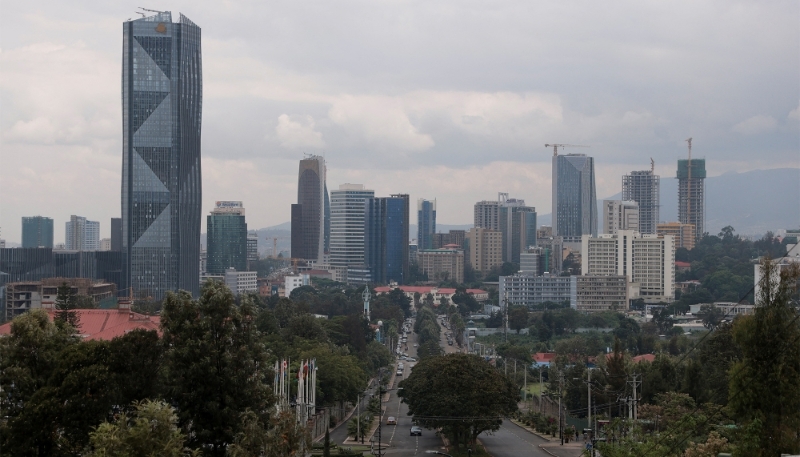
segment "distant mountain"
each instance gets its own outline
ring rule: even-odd
[[[789,228],[798,228],[800,224],[800,168],[780,168],[765,170],[755,170],[739,173],[732,172],[706,179],[706,231],[711,234],[717,234],[724,227],[730,225],[741,235],[762,235],[768,231]],[[662,176],[661,185],[661,199],[660,220],[665,221],[677,221],[677,213],[678,183],[676,178]],[[621,198],[621,192],[603,199],[598,199],[598,214],[602,215],[602,204],[603,200],[617,200]],[[550,213],[538,216],[538,225],[551,225],[552,219]],[[597,222],[602,227],[602,216]]]

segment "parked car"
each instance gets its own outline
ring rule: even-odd
[[[412,357],[408,357],[406,360],[409,362],[416,362],[416,359]]]
[[[396,418],[392,416],[389,416],[387,420],[386,425],[397,425]]]
[[[401,370],[397,370],[396,372],[396,376],[401,376],[403,375],[403,371]]]
[[[412,426],[410,430],[410,436],[420,436],[422,435],[422,431],[420,427],[418,426]]]

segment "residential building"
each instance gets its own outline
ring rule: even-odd
[[[419,250],[432,249],[433,247],[433,236],[436,232],[436,200],[431,201],[423,199],[418,199],[418,230],[417,243]]]
[[[547,226],[541,225],[537,230],[537,235],[536,233],[537,240],[543,238],[549,238],[553,236],[552,226]]]
[[[445,248],[441,249],[429,249],[418,251],[418,263],[420,271],[426,274],[431,281],[453,281],[457,283],[463,283],[464,279],[464,250],[456,248]]]
[[[143,295],[160,301],[168,291],[185,290],[195,296],[199,295],[199,264],[202,192],[201,156],[202,82],[201,29],[183,14],[175,23],[170,12],[160,12],[148,17],[127,21],[123,24],[122,81],[123,156],[121,212],[122,218],[122,249],[128,261],[127,273],[135,295]]]
[[[617,276],[573,276],[576,280],[576,299],[575,308],[579,311],[591,312],[612,311],[625,311],[629,309],[629,291],[627,276],[615,275]]]
[[[110,250],[116,252],[122,252],[122,239],[123,235],[122,226],[122,218],[111,218],[110,224],[111,232],[111,243]]]
[[[404,227],[402,236],[404,240],[403,247],[402,273],[404,280],[408,280],[410,273],[410,253],[409,249],[410,237],[410,196],[407,194],[391,194],[391,198],[398,198],[403,200],[403,227]]]
[[[258,235],[257,231],[248,231],[246,243],[247,260],[248,264],[248,269],[250,269],[250,265],[254,265],[259,260],[258,243]]]
[[[364,256],[364,233],[366,200],[374,197],[374,190],[365,189],[362,184],[341,184],[338,190],[331,191],[331,214],[330,257],[329,264],[335,267],[364,267],[365,263]],[[351,282],[348,277],[347,282]]]
[[[214,275],[225,274],[228,269],[232,268],[237,271],[242,272],[247,270],[247,225],[245,219],[245,211],[241,201],[217,201],[215,207],[207,217],[207,273]]]
[[[667,235],[672,236],[675,241],[676,248],[683,248],[690,250],[694,248],[697,239],[695,227],[693,224],[685,224],[678,222],[664,222],[657,224],[656,233],[661,236]]]
[[[674,242],[671,236],[644,235],[631,231],[621,230],[614,234],[602,234],[596,237],[584,235],[582,239],[581,266],[582,275],[601,276],[625,276],[632,290],[631,299],[641,298],[648,302],[669,302],[674,299],[675,279],[675,253]]]
[[[53,219],[48,217],[36,216],[31,217],[22,217],[22,248],[36,248],[40,247],[53,248]]]
[[[500,193],[499,220],[500,230],[503,240],[503,261],[520,264],[520,253],[528,247],[536,244],[536,211],[534,207],[527,207],[523,199],[508,198],[508,194]]]
[[[595,186],[594,159],[583,154],[567,154],[565,155],[554,155],[552,161],[552,222],[554,235],[564,237],[566,241],[571,241],[584,235],[597,235],[597,207]]]
[[[560,276],[548,273],[538,276],[534,276],[523,274],[519,274],[508,276],[499,276],[499,300],[501,307],[510,306],[524,306],[531,307],[548,302],[553,303],[559,303],[569,302],[572,307],[576,308],[577,296],[577,276]]]
[[[530,276],[538,276],[547,271],[542,268],[545,263],[542,258],[544,255],[545,248],[534,246],[528,248],[520,254],[520,263],[519,274],[522,274]]]
[[[794,265],[800,265],[800,247],[796,244],[787,244],[786,247],[787,252],[785,256],[772,260],[774,264],[774,272],[769,279],[772,290],[771,295],[777,293],[780,280],[780,275],[783,270],[790,268]],[[754,264],[754,301],[757,306],[763,303],[765,293],[763,279],[762,262],[758,262]]]
[[[637,203],[639,208],[639,216],[638,231],[643,234],[655,234],[658,222],[660,221],[660,176],[654,174],[654,169],[641,171],[633,171],[629,174],[622,177],[622,201],[633,201]]]
[[[408,241],[406,235],[408,231],[407,220],[404,219],[406,214],[406,202],[403,198],[390,197],[386,198],[369,198],[365,200],[364,253],[364,262],[371,272],[371,283],[376,284],[387,284],[392,281],[402,285],[407,278],[403,276],[404,270],[404,265],[407,261]]]
[[[226,285],[236,296],[248,292],[258,292],[257,279],[257,272],[253,271],[237,271],[233,268],[229,268],[224,273],[224,281]]]
[[[502,265],[502,254],[503,250],[502,239],[502,233],[499,231],[479,227],[475,227],[466,232],[465,243],[465,261],[469,263],[474,270],[480,272],[487,272],[492,269]]]
[[[619,230],[625,230],[638,231],[640,217],[638,204],[634,201],[604,200],[603,208],[604,216],[603,233],[610,234],[616,233]]]
[[[84,217],[72,215],[69,221],[65,223],[65,246],[66,250],[85,251],[95,251],[99,250],[99,222],[95,221],[89,221]]]
[[[323,156],[311,155],[301,160],[299,166],[297,204],[292,205],[291,246],[292,257],[301,259],[310,260],[320,263],[324,262],[326,227],[326,168]]]
[[[691,160],[678,160],[677,176],[678,180],[678,219],[680,223],[694,225],[697,240],[703,237],[705,226],[705,196],[704,181],[706,177],[705,159],[695,159]]]
[[[499,231],[500,229],[500,205],[499,201],[479,201],[474,206],[474,227],[479,228],[484,228]]]

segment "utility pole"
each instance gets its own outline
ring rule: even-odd
[[[633,382],[633,418],[635,422],[638,417],[638,406],[637,385],[641,385],[641,380],[637,380],[638,374],[634,373],[633,376],[634,381]]]
[[[540,365],[539,369],[540,387],[539,403],[540,407],[539,409],[540,414],[543,414],[543,389],[542,372],[542,368]]]
[[[591,392],[591,369],[587,370],[588,375],[587,390],[588,400],[587,404],[588,404],[587,427],[591,429],[592,428],[591,415],[592,410],[591,405],[592,407]]]
[[[524,392],[523,397],[523,401],[526,402],[527,400],[527,367],[528,369],[527,365],[525,368],[524,375],[524,385],[523,390]],[[526,405],[527,407],[527,402]]]
[[[563,427],[562,412],[562,401],[563,391],[564,377],[563,373],[559,373],[559,403],[558,407],[559,411],[559,433],[562,446],[564,443]]]

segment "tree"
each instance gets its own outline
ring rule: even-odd
[[[180,457],[200,454],[189,452],[184,446],[186,437],[177,426],[178,418],[173,408],[163,401],[146,400],[140,403],[134,403],[134,412],[130,418],[123,412],[114,423],[104,422],[89,436],[93,450],[88,456],[101,457],[124,457],[151,456]]]
[[[272,374],[267,361],[267,355],[255,326],[256,310],[250,300],[244,300],[241,306],[237,308],[231,290],[217,281],[204,284],[199,300],[193,300],[188,292],[169,293],[165,300],[161,321],[164,347],[166,400],[177,406],[179,421],[190,438],[189,445],[194,448],[203,448],[204,454],[222,456],[239,431],[239,415],[249,409],[259,416],[262,423],[268,423],[268,409],[273,405],[272,392],[268,385]]]
[[[347,426],[348,435],[357,440],[361,440],[365,438],[369,431],[374,419],[374,414],[370,412],[366,412],[352,418],[348,423]]]
[[[66,324],[70,326],[77,331],[80,326],[79,318],[74,310],[77,309],[77,301],[76,296],[71,287],[64,281],[57,289],[57,296],[55,302],[56,313],[55,314],[55,319],[59,322]]]
[[[730,370],[729,406],[745,425],[758,421],[760,425],[757,456],[770,456],[782,453],[797,453],[800,449],[797,433],[800,428],[800,339],[800,312],[790,304],[796,293],[800,270],[796,263],[780,270],[772,260],[764,260],[762,264],[761,292],[754,315],[737,318],[733,327],[733,339],[742,352],[742,357]]]
[[[325,435],[323,445],[323,457],[331,457],[330,451],[331,449],[330,437],[329,433],[329,429],[326,427]]]
[[[440,428],[454,446],[458,448],[472,444],[481,432],[497,430],[502,422],[502,417],[516,411],[519,398],[518,388],[499,371],[477,356],[465,354],[449,354],[445,356],[423,359],[414,368],[409,377],[401,381],[399,394],[403,402],[409,405],[409,414],[423,426],[432,429]]]
[[[304,451],[311,448],[311,437],[303,425],[298,423],[296,415],[290,410],[279,411],[269,415],[269,422],[264,422],[259,414],[246,410],[241,416],[240,431],[237,435],[234,442],[228,449],[227,456],[232,457],[249,457],[253,456],[266,457],[291,457],[304,455]]]
[[[526,328],[528,323],[528,309],[524,306],[515,306],[511,308],[509,316],[509,327],[514,330],[519,334],[521,329]]]

